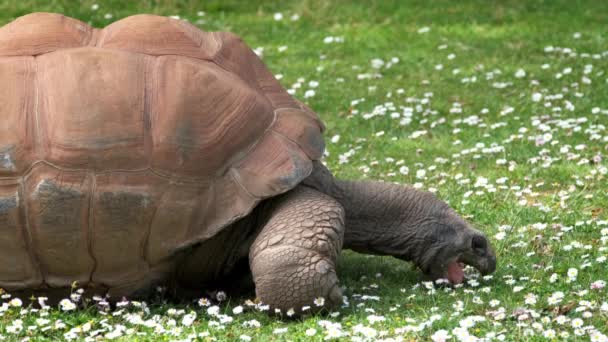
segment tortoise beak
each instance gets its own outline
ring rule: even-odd
[[[477,262],[467,263],[468,264],[474,267],[483,275],[485,275],[493,273],[496,269],[496,258],[495,254],[491,254],[484,257],[477,257]]]
[[[496,255],[494,250],[485,237],[485,236],[480,235],[473,238],[473,248],[469,251],[462,254],[461,259],[462,262],[475,268],[483,275],[491,274],[496,271],[497,260]],[[476,243],[475,240],[482,241]],[[474,248],[476,244],[478,247]]]
[[[492,250],[492,254],[486,258],[483,264],[485,264],[483,266],[479,268],[479,271],[484,275],[490,274],[496,271],[496,265],[497,261],[495,253]]]

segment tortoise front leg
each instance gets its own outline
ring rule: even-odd
[[[344,210],[336,200],[312,189],[301,186],[273,200],[268,219],[252,246],[249,259],[258,298],[265,304],[270,305],[272,310],[279,309],[285,314],[292,310],[297,314],[302,313],[302,308],[307,306],[314,310],[320,308],[320,303],[324,302],[323,307],[330,309],[339,306],[342,302],[342,294],[336,273],[336,261],[342,247],[344,232]]]

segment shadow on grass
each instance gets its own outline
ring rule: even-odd
[[[414,284],[422,279],[421,273],[410,263],[386,256],[375,256],[359,254],[351,251],[344,251],[339,259],[338,268],[338,274],[342,283],[350,288],[355,288],[360,285],[367,285],[374,282],[382,285],[380,286],[398,290],[401,288],[413,286]]]

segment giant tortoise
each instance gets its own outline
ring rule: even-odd
[[[276,310],[300,310],[322,296],[329,309],[340,304],[343,298],[336,271],[336,259],[343,248],[369,254],[388,255],[412,262],[432,279],[445,278],[455,284],[463,281],[463,264],[471,265],[484,274],[495,271],[496,256],[486,237],[433,195],[398,184],[380,182],[336,180],[320,161],[324,151],[323,124],[311,109],[288,94],[252,50],[235,35],[224,32],[204,32],[184,21],[152,15],[136,15],[118,21],[103,29],[95,29],[82,22],[59,14],[35,13],[18,18],[0,29],[0,286],[8,291],[45,293],[70,288],[74,282],[94,293],[104,293],[113,298],[145,296],[161,284],[187,291],[212,287],[226,279],[251,279],[259,300]]]

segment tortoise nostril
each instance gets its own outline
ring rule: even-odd
[[[487,247],[487,241],[485,237],[479,235],[475,235],[472,239],[471,246],[474,252],[481,255],[485,255]]]

